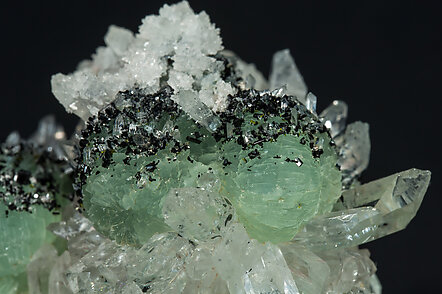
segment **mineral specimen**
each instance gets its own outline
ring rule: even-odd
[[[64,139],[64,131],[57,127],[53,117],[47,117],[40,122],[39,128],[33,137],[29,140],[24,140],[16,133],[12,133],[1,147],[0,152],[0,212],[0,273],[0,287],[17,289],[19,280],[26,276],[26,266],[35,256],[37,251],[41,247],[54,242],[55,236],[45,228],[50,224],[61,220],[60,215],[61,206],[67,203],[73,192],[71,179],[72,169],[67,161],[63,150],[58,141]],[[0,293],[10,293],[6,289]]]
[[[430,181],[430,172],[413,169],[362,185],[357,178],[368,165],[370,149],[369,128],[367,123],[357,122],[346,125],[347,105],[342,101],[336,101],[317,116],[316,109],[317,96],[309,92],[288,49],[274,54],[268,83],[254,65],[246,63],[233,53],[223,49],[219,31],[204,12],[195,14],[186,1],[160,8],[159,15],[145,17],[137,34],[112,25],[105,37],[106,47],[99,47],[91,61],[82,62],[77,71],[69,75],[55,74],[52,79],[53,93],[66,109],[82,118],[82,128],[69,141],[50,118],[43,120],[37,134],[25,142],[14,132],[2,146],[0,157],[1,207],[6,213],[0,216],[0,293],[220,293],[374,293],[382,293],[368,250],[357,248],[362,244],[403,229],[416,214]]]

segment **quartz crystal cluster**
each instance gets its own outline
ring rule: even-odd
[[[219,31],[204,12],[195,14],[186,1],[160,9],[159,15],[146,16],[137,33],[112,25],[105,37],[106,46],[98,48],[91,60],[82,62],[73,74],[55,74],[51,82],[54,95],[67,110],[81,117],[80,127],[69,141],[51,117],[43,119],[35,135],[26,141],[13,132],[1,147],[0,160],[0,236],[0,293],[39,293],[62,294],[85,293],[248,293],[284,293],[288,294],[351,293],[377,294],[382,292],[368,250],[357,248],[361,244],[404,229],[417,212],[430,181],[430,171],[411,169],[365,184],[359,183],[358,177],[368,164],[370,147],[368,123],[356,122],[346,125],[347,105],[342,101],[335,101],[318,115],[316,111],[316,96],[309,92],[288,49],[274,54],[268,82],[253,64],[247,64],[233,53],[223,49]]]

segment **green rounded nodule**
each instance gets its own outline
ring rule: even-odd
[[[16,276],[26,271],[26,267],[34,253],[44,244],[49,244],[55,240],[55,236],[46,229],[49,224],[55,222],[59,222],[61,219],[60,215],[56,215],[39,205],[32,206],[32,213],[25,211],[9,211],[7,216],[4,212],[8,209],[4,204],[0,202],[0,234],[0,277],[12,275]]]
[[[231,109],[219,117],[220,127],[212,133],[179,110],[168,99],[156,100],[151,97],[134,94],[123,96],[125,103],[115,102],[125,106],[121,109],[114,108],[107,113],[113,113],[113,118],[102,117],[90,122],[90,129],[100,129],[85,137],[83,162],[89,171],[82,186],[83,201],[86,215],[100,232],[120,243],[140,245],[147,241],[153,234],[179,230],[180,226],[174,222],[174,229],[167,225],[163,215],[163,203],[170,190],[182,188],[199,188],[209,185],[211,192],[228,199],[233,205],[237,218],[245,227],[251,237],[263,242],[268,241],[275,243],[289,241],[304,224],[316,215],[331,211],[333,204],[340,195],[341,185],[341,175],[337,165],[337,154],[329,135],[318,119],[303,106],[290,98],[246,96],[243,100],[232,100]],[[281,103],[280,99],[291,106],[283,109],[278,107]],[[145,103],[156,103],[154,107],[144,108]],[[155,107],[160,112],[152,112]]]
[[[336,154],[334,148],[325,143],[324,152],[319,158],[314,158],[309,146],[300,142],[302,138],[292,135],[282,135],[274,142],[265,142],[262,147],[256,148],[257,157],[245,159],[249,150],[240,150],[236,174],[224,178],[222,192],[232,201],[240,220],[246,228],[250,236],[260,241],[270,241],[274,243],[289,241],[303,224],[312,218],[316,214],[330,211],[333,204],[340,195],[340,185],[341,175],[336,166]],[[323,135],[324,142],[329,143],[330,139]]]

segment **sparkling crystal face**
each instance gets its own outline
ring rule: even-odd
[[[216,120],[217,128],[212,132],[189,117],[170,98],[173,94],[169,87],[156,94],[146,96],[138,89],[119,94],[119,98],[89,123],[81,141],[83,172],[79,178],[82,189],[85,212],[101,232],[121,243],[141,244],[154,234],[171,230],[164,218],[164,199],[173,188],[204,188],[219,194],[232,204],[250,236],[260,241],[270,241],[276,243],[291,240],[299,228],[316,214],[330,211],[335,201],[340,195],[340,172],[336,165],[337,157],[334,145],[322,123],[294,98],[288,96],[258,95],[246,90],[239,97],[230,100],[227,108]]]
[[[369,162],[370,145],[368,123],[356,122],[346,125],[347,104],[337,100],[318,116],[316,112],[316,96],[308,91],[288,49],[275,52],[268,82],[256,68],[223,49],[219,32],[204,12],[195,14],[186,1],[160,9],[159,16],[146,16],[137,34],[111,25],[105,39],[106,47],[99,47],[91,61],[83,62],[77,71],[69,75],[57,74],[52,79],[53,92],[66,109],[86,121],[82,131],[68,141],[53,119],[43,119],[36,134],[28,140],[22,140],[14,132],[0,148],[0,213],[0,252],[0,293],[16,294],[21,293],[218,293],[352,293],[381,294],[381,288],[367,250],[357,246],[403,229],[416,214],[430,181],[430,171],[411,169],[365,184],[358,184],[357,179]],[[69,174],[76,169],[75,180]]]

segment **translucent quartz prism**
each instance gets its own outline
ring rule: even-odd
[[[292,242],[305,245],[316,250],[328,250],[339,247],[347,247],[356,246],[396,232],[405,228],[415,215],[422,201],[430,180],[430,172],[416,169],[410,169],[354,188],[343,192],[343,203],[337,205],[343,205],[348,210],[341,210],[318,216],[305,225],[301,232],[296,235]]]
[[[344,101],[336,100],[334,102],[321,112],[320,117],[326,127],[330,130],[330,134],[332,138],[334,138],[341,133],[345,129],[346,125],[346,121],[348,113],[348,106]]]
[[[421,204],[430,182],[431,172],[426,170],[410,169],[351,189],[343,193],[343,202],[346,207],[357,207],[365,205],[373,205],[382,215],[382,222],[376,232],[374,239],[382,237],[404,229],[415,216]]]
[[[371,147],[369,135],[369,124],[358,121],[348,125],[343,136],[336,139],[339,149],[339,158],[338,163],[344,176],[343,180],[344,184],[351,182],[354,178],[362,173],[367,167],[369,162],[370,150]]]
[[[301,75],[288,49],[284,49],[275,53],[272,60],[270,78],[269,77],[270,87],[271,90],[277,89],[286,86],[286,94],[295,96],[300,102],[305,104],[305,97],[307,93],[307,88]]]

